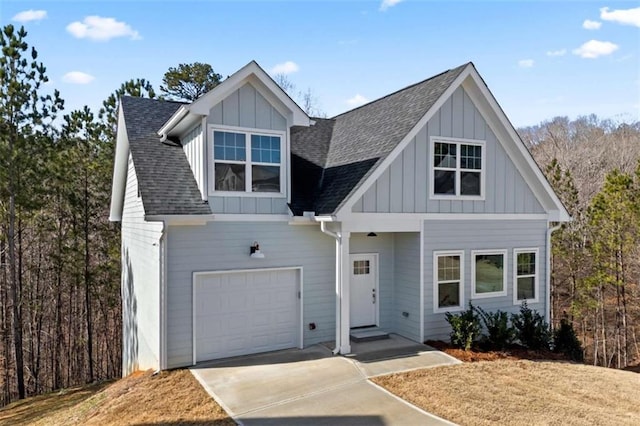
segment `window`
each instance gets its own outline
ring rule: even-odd
[[[451,139],[432,139],[433,172],[432,179],[432,195],[437,198],[448,197],[461,197],[480,198],[484,196],[484,178],[483,174],[484,166],[483,157],[484,141],[457,140]]]
[[[214,182],[213,186],[214,190],[227,192],[282,193],[282,136],[278,135],[255,134],[251,133],[213,130]]]
[[[370,261],[368,260],[357,260],[353,262],[353,275],[366,275],[370,273]]]
[[[463,252],[459,251],[455,252],[434,252],[434,313],[462,310],[464,305],[463,298],[464,275],[463,258]]]
[[[514,254],[514,304],[519,304],[524,300],[531,302],[538,302],[538,274],[537,270],[538,258],[538,249],[515,249]]]
[[[507,268],[505,264],[506,250],[481,251],[472,251],[472,298],[507,296]]]

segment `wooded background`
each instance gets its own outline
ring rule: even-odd
[[[117,101],[121,95],[156,97],[152,86],[144,78],[127,81],[105,100],[97,113],[87,107],[62,116],[63,102],[58,92],[42,86],[47,80],[45,66],[37,61],[37,52],[26,44],[26,31],[7,25],[0,34],[0,244],[0,407],[18,398],[72,386],[121,376],[120,227],[108,221],[115,137]],[[587,363],[619,368],[639,361],[640,266],[640,122],[627,123],[590,116],[571,120],[561,116],[518,132],[574,219],[553,234],[552,285],[552,327],[564,318],[572,322],[584,346]],[[206,87],[221,80],[208,64],[179,65],[164,81],[163,94],[174,99],[192,100],[187,93],[200,93],[197,87],[182,94],[169,84],[178,72],[177,86],[185,82]],[[310,90],[296,93],[306,110],[322,115]]]

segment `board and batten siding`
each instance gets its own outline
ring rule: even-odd
[[[219,103],[212,107],[207,118],[207,125],[220,125],[244,128],[251,130],[273,130],[286,133],[284,137],[288,137],[287,119],[273,106],[269,103],[253,85],[246,83]],[[230,214],[288,214],[287,197],[253,197],[244,195],[236,197],[232,196],[221,196],[209,195],[209,204],[213,213]],[[207,138],[212,138],[212,135],[207,129]],[[289,146],[289,142],[285,140],[285,146]],[[285,167],[283,172],[287,172],[288,167]],[[283,152],[283,160],[286,160],[285,156]],[[212,152],[206,155],[213,156]]]
[[[352,233],[350,239],[350,254],[378,254],[378,292],[377,296],[378,310],[378,325],[382,328],[391,330],[393,326],[393,317],[392,317],[394,298],[393,255],[393,233],[378,233],[376,237],[369,237],[364,233]]]
[[[183,136],[181,139],[184,151],[193,173],[199,189],[205,200],[204,196],[206,189],[206,178],[207,180],[206,168],[204,159],[205,155],[205,146],[203,140],[202,125],[197,125]]]
[[[160,326],[159,309],[159,242],[162,230],[162,223],[145,221],[142,201],[138,196],[138,183],[132,159],[129,155],[129,160],[122,216],[121,225],[121,243],[122,279],[121,288],[123,320],[123,376],[136,370],[159,369],[159,330]]]
[[[520,304],[514,304],[513,291],[513,257],[514,249],[527,248],[538,248],[538,302],[528,304],[532,308],[544,315],[548,288],[546,281],[546,244],[547,222],[543,220],[472,220],[464,221],[426,220],[424,224],[424,305],[425,312],[424,323],[425,339],[439,339],[448,340],[451,329],[445,318],[445,313],[434,313],[434,251],[464,251],[464,304],[467,308],[469,301],[487,311],[501,310],[506,312],[515,313],[519,311]],[[471,250],[486,250],[484,249],[507,250],[505,262],[507,266],[507,295],[499,297],[472,299],[471,263],[472,259]]]
[[[393,317],[394,323],[394,332],[415,341],[420,341],[420,233],[395,233],[394,238],[394,264],[395,298]]]
[[[193,360],[192,349],[192,285],[194,272],[255,269],[281,267],[303,267],[303,318],[304,346],[335,340],[335,314],[336,310],[335,287],[335,240],[321,232],[318,226],[291,226],[284,222],[211,222],[204,226],[170,226],[167,232],[169,256],[168,260],[167,319],[167,367],[172,368],[191,365]],[[265,259],[254,259],[249,256],[250,247],[254,241],[259,242],[261,250],[265,255]],[[310,331],[308,323],[315,323],[316,329]]]
[[[544,213],[544,210],[529,187],[480,113],[462,87],[459,87],[411,141],[403,151],[353,206],[352,212],[397,213]],[[482,140],[486,142],[483,155],[485,179],[485,200],[429,200],[432,160],[429,154],[429,145],[433,136]]]

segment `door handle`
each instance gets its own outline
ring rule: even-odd
[[[376,302],[376,296],[375,289],[373,289],[372,292],[372,304],[375,304]]]

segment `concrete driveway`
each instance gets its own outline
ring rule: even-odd
[[[303,350],[289,350],[200,364],[191,369],[195,377],[224,409],[240,424],[251,425],[443,425],[451,423],[423,411],[372,383],[368,378],[380,375],[420,368],[456,364],[458,360],[424,345],[420,345],[392,334],[390,340],[353,344],[352,348],[354,355],[349,357],[333,356],[328,348],[322,345],[316,345]]]

